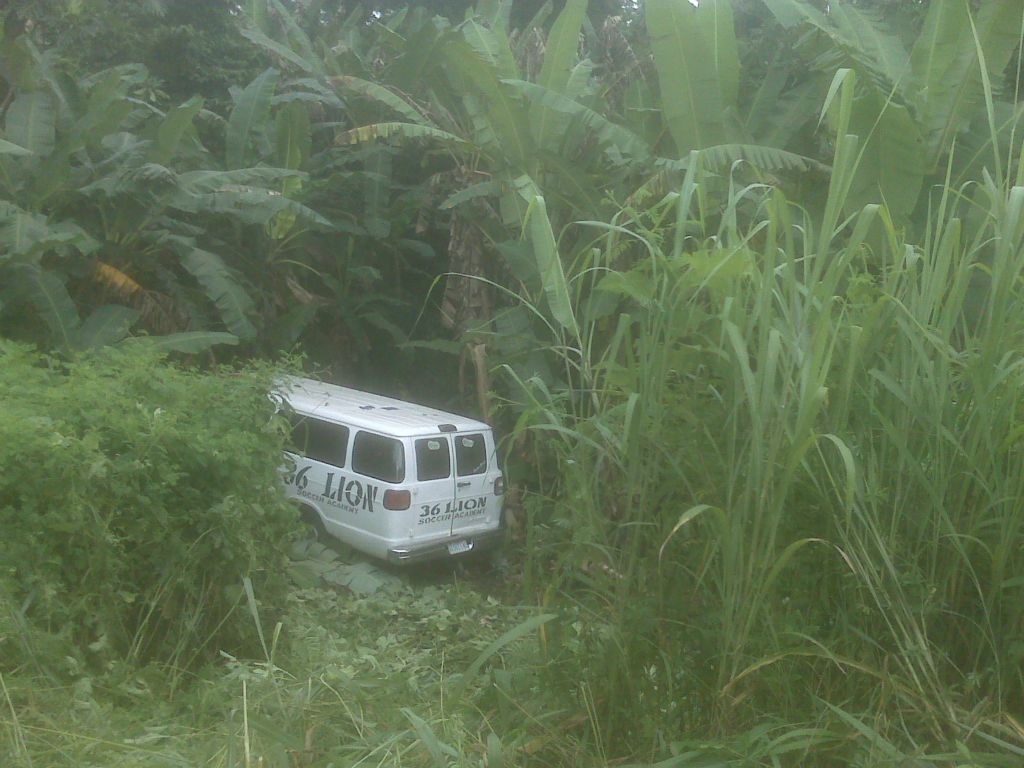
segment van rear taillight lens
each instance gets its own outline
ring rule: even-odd
[[[394,490],[390,489],[384,491],[383,500],[383,504],[386,509],[393,510],[407,510],[411,505],[411,494],[409,490]]]
[[[505,490],[504,480],[503,476],[500,476],[495,479],[494,483],[493,490],[494,495],[499,496],[503,494]]]

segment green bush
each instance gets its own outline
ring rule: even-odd
[[[295,515],[280,493],[278,475],[283,437],[266,394],[274,373],[268,368],[250,368],[225,374],[205,374],[176,367],[144,349],[106,351],[65,364],[24,347],[0,342],[0,550],[0,585],[10,609],[0,639],[0,657],[8,664],[31,657],[41,635],[78,649],[75,654],[100,663],[116,658],[133,663],[159,662],[184,669],[224,648],[237,652],[251,646],[256,632],[244,598],[243,578],[252,577],[262,600],[271,604],[283,596],[286,547],[295,525]]]

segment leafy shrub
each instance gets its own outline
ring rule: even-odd
[[[226,647],[237,652],[253,641],[254,626],[244,606],[243,577],[258,581],[260,597],[270,602],[283,596],[286,549],[296,519],[277,486],[282,436],[266,394],[274,372],[265,367],[208,375],[176,367],[145,349],[109,350],[65,365],[25,347],[0,342],[0,529],[0,577],[21,635],[0,640],[0,656],[10,664],[39,632],[71,642],[96,662],[118,657],[131,663],[155,661],[185,667]]]

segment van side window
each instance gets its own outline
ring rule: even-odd
[[[306,416],[294,415],[292,419],[292,427],[290,445],[291,450],[313,460],[340,467],[345,466],[349,436],[349,429],[344,426],[323,421]]]
[[[356,434],[353,445],[352,468],[355,472],[390,483],[401,483],[405,477],[404,446],[399,440],[359,430]]]
[[[455,447],[457,470],[459,476],[466,476],[484,473],[487,468],[487,462],[485,442],[482,434],[459,435],[455,437]]]
[[[450,454],[447,439],[436,437],[416,440],[415,445],[416,453],[417,477],[418,481],[424,481],[448,478],[451,474]]]

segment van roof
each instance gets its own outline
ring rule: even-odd
[[[301,413],[377,432],[403,437],[437,434],[442,431],[457,432],[490,430],[490,426],[483,422],[425,406],[358,390],[298,377],[286,377],[279,382],[278,391],[295,411]]]

